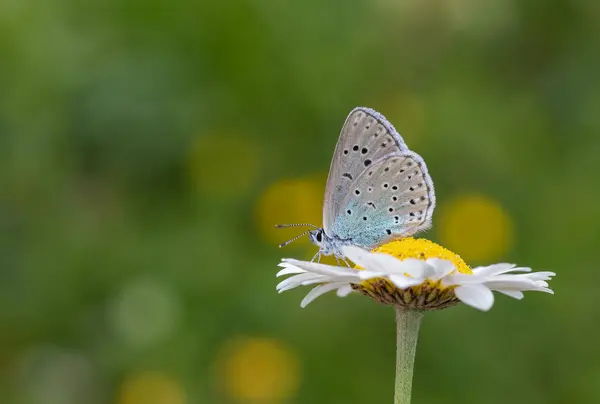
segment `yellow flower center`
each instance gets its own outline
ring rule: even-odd
[[[458,301],[454,294],[454,287],[445,287],[440,280],[435,281],[427,280],[421,284],[405,289],[399,289],[385,278],[375,278],[352,285],[353,289],[383,304],[422,310],[435,310],[455,305]],[[411,237],[392,241],[374,249],[373,252],[388,254],[401,260],[412,258],[422,260],[433,258],[447,260],[453,263],[457,271],[464,274],[472,274],[471,270],[460,256],[441,246],[426,239],[417,239]],[[363,269],[357,265],[355,269]]]
[[[472,271],[460,256],[445,248],[427,239],[417,239],[410,237],[392,241],[374,249],[373,252],[384,253],[402,260],[409,258],[424,260],[431,258],[437,258],[447,260],[453,263],[456,269],[461,273],[468,274],[472,274]]]

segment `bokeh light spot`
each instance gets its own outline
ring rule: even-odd
[[[148,279],[139,279],[126,286],[114,299],[109,307],[108,318],[116,336],[128,345],[137,348],[144,348],[161,342],[170,336],[177,327],[181,313],[181,305],[175,293],[164,285],[156,281]]]
[[[192,184],[203,197],[224,199],[243,196],[251,190],[258,176],[260,165],[260,148],[246,137],[215,134],[197,137],[191,148],[189,164],[190,176]]]
[[[150,372],[143,372],[145,373],[136,374],[125,380],[121,388],[118,399],[118,404],[184,404],[186,400],[184,391],[180,384],[175,380],[163,374]]]
[[[263,403],[273,403],[288,399],[297,391],[300,381],[299,361],[293,352],[277,340],[265,338],[245,338],[239,337],[225,344],[218,358],[219,381],[226,394],[242,402]]]
[[[475,262],[492,261],[502,257],[512,245],[514,237],[514,227],[511,218],[499,203],[494,200],[482,195],[462,195],[440,207],[437,223],[438,234],[442,244],[446,247],[458,253],[468,262]]]
[[[452,24],[454,29],[480,35],[489,35],[503,32],[516,22],[514,6],[512,1],[502,0],[491,0],[484,3],[477,0],[447,0],[442,4],[445,6],[449,23]]]
[[[40,346],[29,351],[21,360],[19,371],[20,390],[23,394],[24,402],[35,404],[50,404],[54,403],[69,404],[77,404],[83,402],[93,404],[101,401],[102,391],[98,384],[99,380],[97,372],[90,360],[78,352],[66,350],[51,346]]]
[[[277,224],[300,223],[311,223],[317,226],[322,226],[322,203],[326,177],[319,175],[301,179],[287,179],[276,182],[269,186],[258,201],[255,211],[256,222],[261,233],[268,243],[277,244],[292,238],[308,228],[277,229],[273,226]],[[309,241],[308,237],[303,237],[293,244],[306,245]]]

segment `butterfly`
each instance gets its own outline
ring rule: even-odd
[[[430,227],[435,203],[434,185],[424,161],[419,155],[409,149],[400,135],[383,115],[369,108],[357,107],[351,111],[344,123],[334,152],[326,185],[323,209],[323,227],[307,224],[276,225],[281,228],[301,226],[313,228],[280,245],[282,247],[308,234],[310,239],[319,249],[313,258],[319,261],[322,255],[334,255],[336,259],[344,259],[341,247],[351,245],[371,249],[393,239],[407,237]]]

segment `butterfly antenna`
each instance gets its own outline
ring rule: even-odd
[[[280,248],[285,246],[308,234],[309,234],[311,230],[307,230],[301,234],[279,245]]]
[[[319,227],[312,224],[308,224],[304,223],[306,224],[279,224],[275,225],[276,228],[280,228],[299,227],[312,227],[316,229],[320,228]]]

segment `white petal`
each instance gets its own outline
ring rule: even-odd
[[[374,255],[391,258],[393,259],[386,268],[387,272],[391,274],[398,274],[402,275],[407,274],[415,278],[424,278],[426,271],[430,269],[428,264],[422,260],[412,258],[408,258],[404,260],[399,260],[381,253],[378,253]],[[387,258],[383,258],[384,260]]]
[[[357,271],[357,274],[361,280],[366,280],[374,278],[383,277],[387,276],[387,274],[382,272],[376,272],[368,270],[361,270]]]
[[[487,266],[481,266],[472,269],[474,275],[489,276],[494,275],[502,273],[513,270],[516,266],[515,264],[505,263],[500,263]]]
[[[341,297],[345,297],[351,293],[353,292],[353,291],[352,287],[348,284],[345,285],[337,289],[337,296]]]
[[[343,276],[332,278],[334,277],[323,277],[324,280],[317,279],[311,280],[307,280],[303,282],[302,281],[302,286],[304,286],[316,283],[323,282],[339,282],[344,283],[357,282],[357,278],[353,276]]]
[[[524,295],[521,291],[505,290],[499,290],[497,291],[508,296],[519,300],[523,299]]]
[[[292,265],[287,265],[275,275],[278,277],[285,275],[294,274],[304,273],[307,272],[300,268],[296,267]],[[281,266],[281,264],[278,265]]]
[[[532,290],[536,291],[538,290],[547,289],[548,283],[545,281],[530,279],[531,275],[527,274],[528,275],[500,275],[486,279],[483,283],[492,290],[503,290],[501,289],[527,291]]]
[[[388,276],[389,280],[397,287],[401,289],[404,289],[421,284],[425,280],[422,278],[413,278],[402,275],[394,274]]]
[[[501,273],[518,272],[531,272],[532,270],[532,268],[526,267],[514,267],[509,270]]]
[[[448,275],[455,270],[454,264],[450,261],[436,258],[426,260],[427,264],[433,268],[434,272],[433,276],[428,276],[433,280],[438,280]]]
[[[281,260],[285,264],[292,265],[296,267],[300,268],[306,271],[330,276],[337,276],[342,275],[355,274],[357,271],[353,269],[345,267],[335,266],[292,259],[286,259]]]
[[[525,276],[533,280],[541,280],[545,281],[550,280],[557,275],[553,272],[544,271],[540,272],[536,272],[531,274],[523,274],[523,276]]]
[[[494,280],[485,281],[484,284],[489,288],[493,290],[507,289],[510,290],[526,290],[537,287],[534,281],[531,281],[527,279],[508,279],[500,280],[492,279]]]
[[[480,310],[487,311],[491,308],[494,302],[494,296],[490,289],[482,285],[467,285],[463,286],[458,286],[454,291],[456,296],[464,303]]]
[[[442,279],[442,284],[445,286],[461,285],[470,284],[480,284],[484,281],[479,276],[475,275],[471,275],[458,273],[453,273],[455,274],[449,275]]]
[[[300,304],[303,309],[305,307],[315,299],[320,296],[330,291],[337,289],[346,285],[346,283],[334,282],[335,283],[330,283],[318,286],[312,289],[305,297]]]
[[[391,273],[397,273],[401,274],[406,273],[416,277],[420,276],[426,265],[424,261],[414,259],[400,260],[392,256],[382,253],[372,253],[356,246],[344,246],[342,251],[348,258],[358,265],[366,269],[374,272]]]
[[[304,282],[312,280],[317,280],[321,282],[325,282],[332,279],[331,277],[327,277],[322,275],[310,273],[302,273],[288,278],[282,281],[276,286],[276,290],[280,293],[287,290],[303,285]]]
[[[353,262],[357,265],[367,269],[374,270],[372,261],[370,256],[371,254],[370,252],[362,248],[355,246],[343,246],[342,249],[342,253]]]
[[[430,278],[428,279],[432,279],[436,277],[436,268],[432,265],[426,262],[424,262],[425,266],[423,268],[422,275],[421,273],[421,278],[425,279]]]

